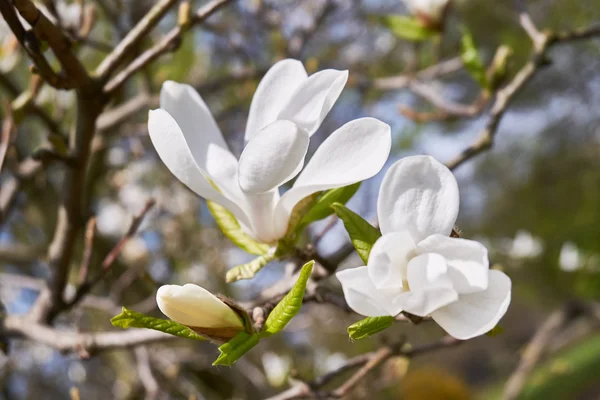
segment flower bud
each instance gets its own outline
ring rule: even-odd
[[[419,18],[424,25],[431,28],[437,28],[443,25],[443,21],[445,18],[446,11],[451,0],[403,0],[412,14]]]
[[[165,285],[160,287],[157,293],[157,304],[162,313],[172,320],[189,327],[197,332],[206,336],[218,339],[229,339],[245,329],[241,318],[234,310],[208,291],[201,287],[193,284],[187,284],[183,286],[175,285]]]

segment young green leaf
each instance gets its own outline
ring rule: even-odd
[[[125,329],[128,328],[145,328],[160,331],[172,335],[190,339],[201,340],[206,340],[206,339],[188,327],[171,320],[167,320],[151,317],[141,313],[130,310],[122,306],[122,313],[110,319],[113,326]]]
[[[242,229],[239,223],[233,214],[223,206],[211,201],[207,201],[207,205],[217,224],[226,237],[230,239],[233,243],[250,254],[259,255],[264,255],[268,253],[271,246],[256,241],[246,234]]]
[[[346,203],[356,192],[359,189],[361,182],[357,182],[357,183],[343,187],[332,189],[326,192],[319,198],[311,209],[305,214],[300,223],[298,230],[302,230],[307,225],[315,221],[321,220],[333,214],[331,206],[334,203],[346,204]]]
[[[261,337],[266,337],[279,332],[283,329],[299,311],[302,305],[307,283],[312,271],[314,261],[309,261],[301,269],[298,279],[292,288],[288,293],[275,307],[271,312],[266,320],[261,333]]]
[[[502,326],[498,325],[497,325],[485,334],[488,335],[486,336],[493,337],[498,336],[504,332],[504,328]]]
[[[244,332],[240,332],[229,341],[218,348],[221,354],[219,356],[213,363],[213,365],[219,365],[230,366],[251,349],[258,344],[260,337],[258,334],[251,334]]]
[[[390,316],[383,316],[379,317],[368,317],[357,322],[348,327],[348,333],[351,339],[359,340],[370,336],[380,332],[388,328],[392,325],[394,321],[394,317]]]
[[[271,261],[277,258],[275,250],[268,253],[260,256],[253,260],[248,263],[236,266],[228,271],[226,274],[226,282],[231,283],[240,280],[253,278],[258,271],[259,271]]]
[[[378,230],[361,217],[343,205],[338,203],[335,203],[331,206],[338,217],[343,221],[345,229],[348,233],[353,244],[359,255],[366,265],[372,247],[381,234]]]
[[[402,39],[414,41],[422,41],[430,38],[436,35],[437,32],[423,25],[417,18],[401,15],[390,15],[383,18],[384,25],[397,37]]]
[[[487,89],[489,88],[489,82],[488,82],[486,69],[482,61],[471,32],[464,26],[462,30],[461,49],[461,58],[466,68],[474,79],[482,88]]]

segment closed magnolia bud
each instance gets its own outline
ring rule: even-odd
[[[187,284],[183,286],[175,285],[165,285],[159,288],[157,295],[157,303],[160,310],[172,320],[193,329],[197,332],[206,336],[221,339],[228,339],[244,329],[243,321],[239,315],[222,301],[208,291],[201,287],[193,284]]]
[[[451,0],[404,0],[411,13],[421,20],[423,24],[431,28],[433,28],[442,25],[446,10]]]

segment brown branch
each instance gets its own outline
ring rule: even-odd
[[[159,22],[169,10],[178,0],[159,0],[150,10],[125,37],[103,61],[96,69],[95,74],[103,80],[107,78],[134,50],[140,42]]]
[[[507,382],[502,398],[504,400],[513,400],[518,398],[525,383],[534,368],[546,351],[552,341],[558,334],[561,331],[584,312],[584,308],[581,304],[575,303],[568,303],[561,308],[550,315],[547,319],[539,328],[523,352],[519,364]]]
[[[193,26],[202,22],[211,15],[222,7],[234,0],[214,0],[199,9],[190,19],[188,24],[175,27],[170,31],[155,45],[141,54],[106,84],[103,91],[107,94],[111,94],[127,81],[130,77],[160,56],[176,49],[181,39],[182,34],[190,30]]]
[[[14,130],[14,122],[11,107],[8,106],[8,104],[4,104],[4,118],[2,122],[0,137],[0,173],[1,173],[4,162],[9,146],[11,142],[12,134]]]
[[[161,341],[174,339],[175,337],[162,332],[145,329],[129,329],[125,331],[86,333],[68,330],[59,330],[40,324],[25,317],[17,316],[6,316],[0,323],[1,327],[0,336],[7,338],[22,338],[35,341],[49,346],[63,352],[77,352],[82,356],[87,357],[92,353],[106,350],[131,347]]]
[[[433,80],[458,71],[463,68],[463,63],[460,57],[456,57],[451,59],[443,61],[437,64],[433,65],[413,74],[403,74],[395,76],[378,78],[374,79],[372,83],[374,88],[380,90],[396,90],[406,88],[409,86],[410,82],[416,79],[424,81]]]
[[[333,0],[327,0],[319,12],[315,17],[313,25],[309,28],[300,30],[293,35],[289,41],[287,49],[288,57],[295,58],[300,58],[301,55],[306,45],[323,24],[329,15],[336,9],[337,5]]]
[[[492,147],[501,120],[509,106],[516,96],[546,62],[546,56],[549,49],[555,44],[584,39],[592,37],[600,36],[600,26],[594,26],[589,28],[565,33],[544,33],[540,36],[536,36],[534,44],[535,49],[531,58],[521,69],[508,84],[497,92],[485,127],[478,137],[475,142],[465,149],[453,159],[446,164],[450,169],[454,169],[468,160]]]

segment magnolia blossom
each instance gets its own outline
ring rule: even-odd
[[[483,334],[492,329],[506,312],[511,299],[511,280],[502,272],[489,269],[488,253],[486,247],[475,241],[450,237],[459,209],[459,194],[457,182],[450,170],[430,156],[414,156],[405,158],[395,163],[386,174],[381,185],[378,201],[378,217],[382,235],[372,247],[367,266],[348,269],[337,273],[349,306],[358,313],[367,316],[394,316],[403,311],[419,316],[430,316],[447,332],[457,339],[467,339]]]
[[[434,23],[434,24],[439,23],[442,19],[446,8],[450,1],[451,0],[404,0],[410,12],[425,20],[425,22]]]
[[[323,70],[308,77],[303,65],[298,60],[286,59],[275,64],[262,79],[253,98],[245,131],[246,144],[239,161],[230,151],[214,119],[204,101],[191,86],[168,81],[163,84],[160,96],[160,108],[150,112],[148,125],[151,139],[161,159],[175,176],[200,196],[220,204],[232,212],[249,235],[263,243],[272,243],[285,235],[290,215],[295,205],[304,198],[319,191],[345,186],[372,177],[382,168],[389,154],[391,143],[390,127],[386,124],[374,118],[362,118],[349,122],[330,135],[322,144],[304,168],[304,159],[308,149],[310,136],[316,131],[340,94],[348,78],[348,71]],[[280,196],[279,187],[299,174],[293,187]]]
[[[0,14],[0,72],[10,72],[15,66],[19,59],[19,55],[18,48],[19,44],[17,39],[12,32],[6,21],[5,21]]]
[[[204,328],[214,329],[221,328],[232,328],[240,331],[244,329],[242,320],[238,314],[222,301],[205,289],[199,286],[192,284],[187,284],[183,286],[175,285],[167,285],[161,286],[157,292],[156,298],[158,306],[162,313],[174,321],[186,326],[195,328],[200,331]]]
[[[581,258],[582,258],[579,250],[576,245],[572,242],[565,242],[562,246],[560,252],[558,261],[560,269],[566,272],[570,272],[575,271],[581,268],[583,264]]]

